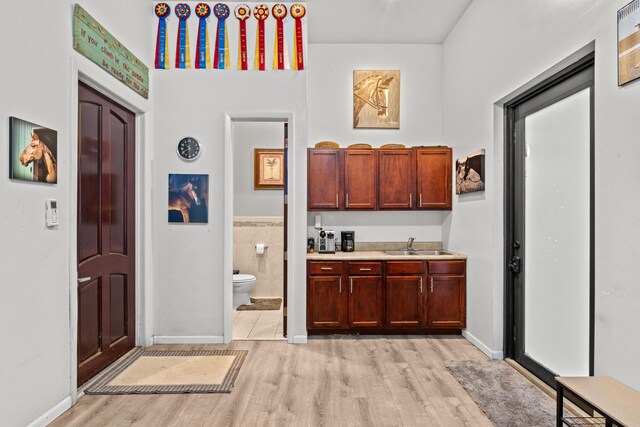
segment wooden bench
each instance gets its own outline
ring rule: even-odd
[[[594,377],[556,377],[557,385],[557,427],[562,427],[563,423],[570,426],[588,425],[601,425],[609,427],[614,425],[622,427],[640,427],[640,393],[622,384],[610,377],[602,376]],[[602,418],[563,417],[563,398],[565,391],[568,391],[585,405],[596,411]]]

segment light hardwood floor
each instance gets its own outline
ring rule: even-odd
[[[443,363],[448,360],[486,360],[485,355],[462,337],[349,337],[309,338],[309,344],[291,345],[281,341],[236,341],[229,345],[154,345],[151,349],[247,349],[249,353],[230,394],[86,396],[54,422],[53,426],[314,426],[493,426],[461,386],[449,373]]]

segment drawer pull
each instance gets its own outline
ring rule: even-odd
[[[342,291],[342,277],[340,277],[339,280],[339,292],[341,295]]]
[[[422,193],[420,193],[419,196],[419,207],[422,207]]]
[[[412,207],[412,193],[410,193],[410,207]]]
[[[353,291],[353,278],[351,278],[350,281],[350,292],[352,295]]]
[[[346,193],[346,206],[348,209],[349,205],[349,195],[350,194]]]
[[[423,280],[421,276],[420,281],[420,292],[422,295],[423,291]]]
[[[331,267],[321,267],[321,270],[326,271],[331,271],[334,269]]]
[[[430,280],[430,292],[433,293],[433,277],[431,277]]]
[[[339,196],[337,192],[336,195],[336,208],[339,208]]]
[[[360,271],[370,271],[373,269],[369,268],[360,268]]]

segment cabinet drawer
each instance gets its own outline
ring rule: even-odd
[[[386,275],[417,274],[422,274],[424,271],[424,261],[386,261]]]
[[[428,261],[428,272],[430,275],[437,274],[460,274],[464,275],[466,268],[466,261],[462,260],[458,261]]]
[[[381,275],[381,262],[348,262],[348,273],[351,275]]]
[[[309,275],[333,275],[342,274],[342,262],[309,262]]]

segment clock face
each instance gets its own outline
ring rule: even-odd
[[[178,144],[177,151],[178,155],[185,160],[191,161],[196,159],[200,155],[201,149],[199,142],[195,139],[190,137],[186,137],[181,140]]]

